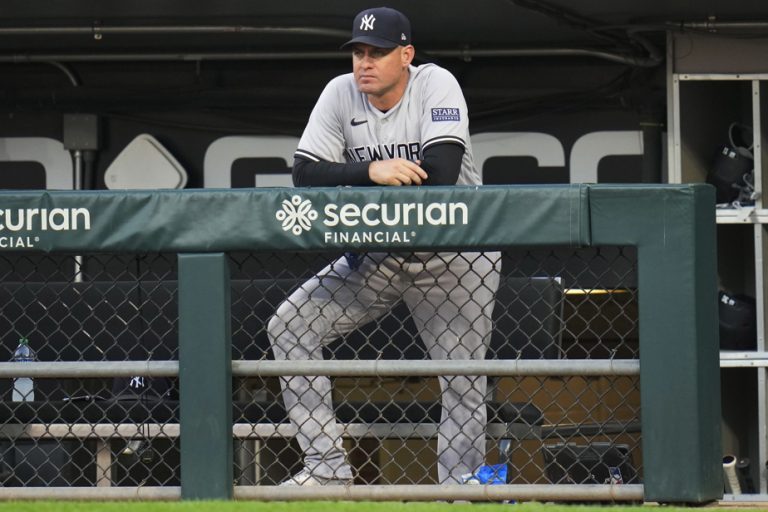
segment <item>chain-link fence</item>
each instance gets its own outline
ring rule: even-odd
[[[0,383],[2,414],[2,477],[4,486],[178,485],[178,400],[170,380],[138,376],[131,377],[100,378],[34,379],[34,394],[13,398],[12,390],[19,382],[7,379]],[[152,255],[46,256],[27,254],[0,258],[3,341],[0,360],[12,361],[19,338],[27,338],[38,362],[177,360],[176,255]]]
[[[584,249],[517,248],[500,253],[450,254],[428,257],[422,254],[231,253],[232,355],[236,361],[274,359],[281,336],[297,336],[297,320],[317,319],[310,329],[320,341],[313,354],[277,354],[285,359],[390,360],[553,360],[633,359],[638,357],[636,257],[634,248],[605,247]],[[333,377],[329,382],[330,418],[319,419],[307,404],[323,404],[323,397],[313,397],[324,377],[288,377],[284,394],[278,377],[237,377],[233,384],[234,482],[239,485],[274,485],[300,472],[306,462],[316,468],[331,461],[325,476],[351,478],[355,484],[424,484],[457,481],[477,466],[490,466],[492,480],[514,483],[640,483],[642,476],[638,377],[622,375],[415,377]],[[138,377],[35,379],[33,396],[14,402],[10,378],[1,383],[0,476],[3,486],[179,486],[179,402],[175,378]],[[0,258],[2,302],[0,360],[11,361],[19,338],[27,338],[39,361],[161,361],[178,359],[176,256],[169,254],[57,256],[19,254]],[[356,266],[359,283],[353,286],[351,274],[328,272],[317,283],[313,310],[306,311],[307,281],[327,267]],[[320,439],[329,433],[336,460],[329,456]],[[294,392],[293,413],[286,411],[284,396]],[[283,326],[275,320],[283,304]],[[488,332],[481,321],[489,315]]]

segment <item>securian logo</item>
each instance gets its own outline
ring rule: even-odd
[[[323,216],[321,229],[325,243],[343,244],[350,243],[409,243],[416,235],[415,227],[428,226],[447,226],[467,225],[469,220],[469,207],[465,202],[397,203],[377,203],[372,202],[363,204],[347,203],[326,203],[322,209]],[[311,230],[312,224],[319,216],[318,212],[312,208],[312,202],[294,194],[290,199],[283,200],[281,209],[276,212],[275,218],[282,223],[282,229],[290,232],[297,236]]]
[[[282,205],[282,209],[276,212],[276,217],[278,221],[282,222],[282,229],[285,231],[290,231],[297,236],[311,229],[311,222],[318,218],[318,214],[316,210],[312,209],[312,204],[310,200],[303,200],[299,195],[295,195],[289,200],[283,200]]]
[[[40,240],[41,232],[54,231],[87,231],[91,229],[91,214],[87,208],[0,208],[0,249],[34,248]]]

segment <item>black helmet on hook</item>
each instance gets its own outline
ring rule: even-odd
[[[715,157],[707,176],[707,182],[715,186],[716,190],[716,203],[721,204],[731,204],[737,201],[741,206],[754,200],[754,164],[752,150],[753,142],[752,127],[738,123],[731,123],[728,130],[729,144],[722,147]],[[735,135],[739,135],[742,141],[748,142],[748,146],[737,143]],[[734,133],[738,128],[738,134]]]

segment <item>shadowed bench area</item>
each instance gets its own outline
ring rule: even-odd
[[[7,305],[0,317],[0,327],[9,332],[20,314],[36,320],[34,332],[29,333],[40,361],[163,360],[178,359],[177,285],[175,281],[94,281],[74,283],[1,282],[0,301]],[[114,393],[110,379],[36,379],[36,401],[10,403],[10,381],[4,382],[0,404],[0,430],[4,439],[69,439],[96,440],[97,485],[111,485],[110,468],[116,455],[109,441],[157,437],[174,439],[179,436],[179,402],[174,392],[157,391],[151,384],[143,395],[129,392]],[[505,277],[500,284],[494,316],[495,328],[488,358],[509,359],[537,357],[558,358],[561,327],[563,288],[557,279]],[[434,438],[442,411],[438,395],[432,400],[407,400],[369,401],[336,399],[334,405],[345,437],[389,439]],[[303,279],[232,279],[233,359],[272,359],[265,328],[276,307]],[[419,359],[427,357],[406,307],[402,303],[379,320],[350,334],[326,348],[326,357],[341,359]],[[279,395],[233,402],[233,435],[240,439],[264,440],[294,436]],[[494,379],[489,379],[488,434],[506,450],[514,439],[540,438],[544,418],[540,409],[531,403],[509,402],[494,395]],[[3,346],[9,360],[14,347]]]

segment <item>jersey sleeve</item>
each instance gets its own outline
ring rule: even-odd
[[[468,115],[466,102],[458,82],[450,72],[440,67],[436,67],[430,71],[423,84],[421,122],[421,131],[422,151],[435,144],[452,143],[458,144],[465,148],[467,143],[465,139],[468,133]]]
[[[328,83],[318,99],[309,118],[294,156],[317,162],[324,161],[341,163],[345,161],[343,155],[344,149],[343,132],[341,122],[341,104],[339,96],[339,80],[335,79]]]

